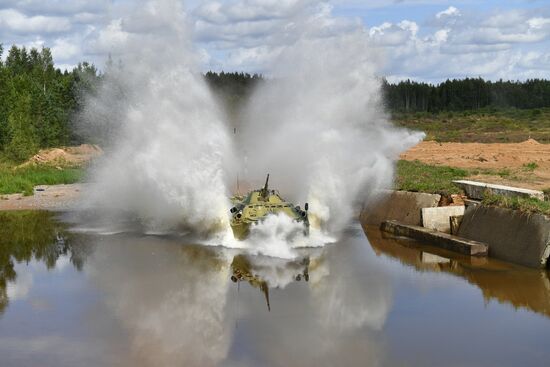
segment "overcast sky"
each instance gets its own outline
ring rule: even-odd
[[[195,46],[201,57],[203,70],[264,72],[263,66],[285,46],[296,41],[293,31],[296,23],[315,22],[316,26],[311,28],[309,37],[326,37],[361,29],[368,34],[375,52],[383,54],[381,73],[393,80],[408,78],[431,81],[470,76],[494,79],[523,79],[537,77],[550,78],[550,0],[471,0],[457,1],[435,0],[340,0],[324,1],[302,0],[233,0],[201,1],[185,1]],[[0,39],[6,49],[12,44],[51,47],[57,65],[63,68],[70,68],[80,61],[91,61],[101,68],[108,54],[116,54],[117,37],[122,37],[121,22],[116,16],[130,1],[96,0],[0,0]]]

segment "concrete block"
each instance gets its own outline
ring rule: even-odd
[[[489,256],[522,265],[535,268],[543,268],[547,266],[547,262],[550,255],[550,219],[544,215],[533,213],[528,213],[502,208],[481,205],[468,207],[458,232],[460,237],[483,242],[488,244],[490,248]]]
[[[465,206],[446,206],[444,207],[422,208],[422,223],[423,227],[437,230],[438,231],[446,233],[451,233],[450,218],[452,216],[456,216],[463,215],[465,211]]]
[[[365,206],[360,215],[361,224],[380,226],[383,221],[390,220],[397,220],[407,224],[422,225],[421,214],[421,209],[429,207],[437,207],[440,200],[441,196],[437,194],[431,194],[401,191],[389,191],[381,195],[380,199],[375,202]]]
[[[480,200],[482,200],[486,191],[494,194],[512,197],[532,197],[540,200],[544,200],[544,193],[541,191],[514,187],[501,185],[491,184],[480,182],[464,180],[457,180],[452,182],[463,189],[469,198]]]
[[[399,236],[408,237],[440,248],[459,253],[472,256],[487,256],[488,250],[488,246],[483,243],[462,238],[444,233],[438,232],[432,229],[425,228],[418,226],[402,224],[396,221],[385,221],[380,228],[384,231]]]

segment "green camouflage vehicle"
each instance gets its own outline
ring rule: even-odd
[[[231,200],[234,206],[230,210],[231,215],[230,224],[235,238],[241,240],[247,237],[250,230],[250,226],[263,220],[269,215],[274,214],[284,213],[297,222],[303,223],[305,236],[309,234],[308,203],[305,203],[304,210],[297,206],[285,201],[276,190],[269,190],[268,185],[269,175],[268,173],[265,185],[262,189],[254,190],[243,196],[234,196]]]

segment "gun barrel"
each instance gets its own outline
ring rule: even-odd
[[[265,183],[264,190],[267,194],[268,188],[269,174],[267,174],[266,182]]]

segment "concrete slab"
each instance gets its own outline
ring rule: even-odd
[[[550,219],[544,215],[533,213],[526,213],[515,210],[480,205],[468,207],[466,211],[457,235],[465,238],[486,243],[490,246],[489,256],[522,265],[535,268],[543,268],[547,266],[547,262],[550,255]]]
[[[385,221],[380,228],[384,231],[398,236],[402,236],[412,238],[421,242],[427,243],[440,248],[459,253],[472,256],[487,256],[489,247],[486,244],[435,231],[435,230],[412,225],[408,225],[394,221]]]
[[[421,209],[429,207],[437,207],[441,198],[439,194],[431,194],[401,191],[388,191],[381,194],[380,199],[364,207],[360,215],[360,219],[362,224],[379,226],[384,220],[396,220],[408,224],[421,225]]]
[[[446,206],[444,207],[426,208],[422,208],[421,212],[422,214],[422,223],[423,227],[437,230],[437,231],[451,234],[450,217],[463,215],[465,211],[465,206]]]
[[[457,180],[452,182],[463,189],[469,198],[480,200],[482,200],[486,191],[495,194],[512,197],[532,197],[540,200],[544,200],[544,193],[540,191],[501,185],[491,184],[480,182],[465,180]]]

